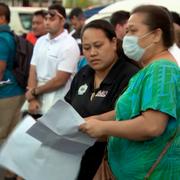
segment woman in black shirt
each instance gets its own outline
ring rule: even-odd
[[[110,111],[114,109],[114,105],[117,98],[123,91],[126,87],[130,78],[138,71],[138,67],[131,63],[118,46],[119,44],[114,31],[110,23],[104,20],[96,20],[91,22],[84,27],[82,31],[82,43],[83,53],[86,58],[88,62],[88,65],[81,69],[76,75],[72,82],[71,87],[68,93],[65,98],[66,101],[71,104],[78,113],[84,118],[89,116],[101,114]],[[106,142],[97,141],[93,146],[87,149],[82,159],[80,171],[78,176],[78,180],[91,180],[95,174],[100,164],[105,150]]]

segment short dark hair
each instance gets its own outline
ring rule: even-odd
[[[7,22],[9,23],[10,22],[10,18],[11,14],[10,11],[9,6],[4,3],[1,3],[0,1],[0,15],[4,15]]]
[[[35,11],[33,15],[34,16],[42,16],[44,18],[46,16],[47,12],[44,10],[37,10],[39,11]]]
[[[47,10],[57,10],[66,20],[66,12],[64,7],[59,4],[53,4],[47,8],[49,9]]]
[[[77,8],[73,8],[70,13],[69,15],[69,19],[72,19],[75,15],[75,17],[80,18],[84,17],[84,15],[83,10],[79,7],[75,7]]]
[[[82,37],[86,29],[93,28],[102,30],[105,34],[108,39],[111,40],[115,37],[116,37],[116,34],[113,27],[108,21],[100,19],[96,20],[90,22],[84,26],[81,33],[81,37]]]
[[[111,23],[114,27],[118,24],[124,25],[126,23],[130,16],[130,13],[126,11],[120,10],[122,11],[119,11],[115,12],[111,15],[110,20]]]
[[[149,30],[154,30],[158,28],[162,30],[162,34],[163,42],[164,46],[168,48],[173,45],[174,41],[174,28],[172,20],[172,18],[168,12],[163,7],[154,5],[141,5],[133,9],[131,14],[138,13],[144,13],[145,15],[144,24],[146,24],[149,28]]]

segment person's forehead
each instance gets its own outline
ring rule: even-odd
[[[44,20],[44,17],[40,15],[35,15],[34,17],[33,15],[33,20]]]
[[[58,16],[63,19],[64,17],[58,10],[54,9],[49,9],[46,13],[46,18],[52,18],[56,16]]]
[[[144,21],[145,23],[145,14],[141,13],[135,13],[131,15],[127,23],[129,27],[130,26],[144,26],[145,25]]]
[[[93,28],[89,28],[85,30],[83,36],[83,38],[86,38],[84,39],[88,38],[89,39],[90,37],[91,41],[93,39],[99,40],[100,39],[106,39],[107,38],[105,34],[105,32],[100,29]]]

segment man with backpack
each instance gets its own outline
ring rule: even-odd
[[[79,59],[80,53],[78,45],[74,38],[68,34],[68,33],[64,28],[65,19],[66,17],[65,8],[58,4],[52,4],[48,9],[47,14],[45,18],[45,22],[46,28],[48,33],[38,39],[34,47],[33,55],[31,60],[31,64],[26,97],[27,100],[23,108],[25,111],[27,107],[28,112],[36,118],[42,115],[47,112],[56,101],[60,99],[64,99],[65,95],[69,89],[72,77],[76,71],[77,64]]]
[[[0,144],[4,141],[15,126],[19,120],[20,116],[20,109],[24,101],[24,90],[18,84],[15,76],[13,73],[14,60],[16,52],[16,44],[14,38],[14,36],[10,33],[9,21],[10,23],[10,12],[9,8],[6,4],[2,3],[0,3]],[[12,174],[7,172],[6,176],[12,176]]]

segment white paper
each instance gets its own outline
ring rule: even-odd
[[[95,141],[95,139],[91,138],[86,134],[79,132],[79,125],[83,123],[84,123],[84,119],[77,113],[71,105],[66,102],[59,100],[53,106],[44,116],[39,119],[37,123],[28,130],[28,133],[42,142],[47,144],[50,143],[52,144],[54,142],[55,144],[59,142],[57,142],[58,136],[64,137],[67,141],[71,141],[75,142],[81,146],[81,145],[85,145],[89,146],[93,144]]]
[[[70,105],[62,101],[58,101],[46,115],[37,122],[32,118],[28,116],[24,119],[22,123],[15,129],[6,142],[1,150],[0,155],[0,165],[1,165],[9,169],[23,177],[27,180],[75,180],[77,176],[79,170],[81,158],[85,150],[95,142],[95,139],[90,138],[84,134],[78,131],[79,124],[80,124],[84,121],[75,111]],[[27,134],[30,133],[31,135]],[[33,135],[34,137],[30,136]]]

